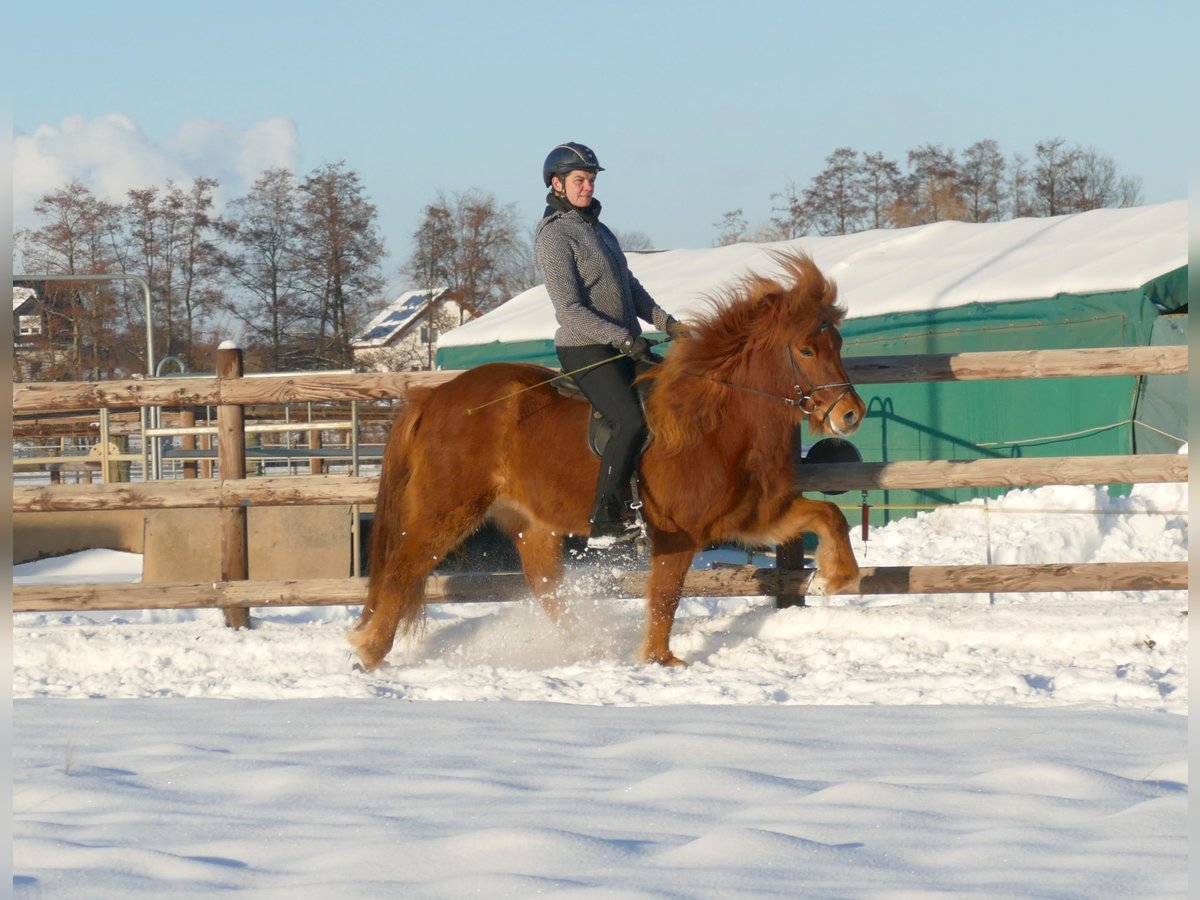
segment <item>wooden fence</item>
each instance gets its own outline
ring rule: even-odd
[[[323,475],[246,479],[242,407],[251,404],[393,399],[404,396],[411,386],[445,381],[457,373],[315,374],[242,377],[240,350],[219,350],[215,376],[93,383],[13,384],[13,408],[16,415],[87,409],[217,405],[220,459],[218,479],[135,483],[14,487],[13,512],[77,510],[215,508],[222,510],[222,571],[221,582],[15,586],[13,611],[222,607],[230,625],[243,624],[251,607],[361,604],[367,591],[365,578],[247,581],[245,522],[247,506],[373,503],[377,484],[373,478]],[[1130,483],[1187,482],[1186,455],[1143,455],[804,465],[805,490],[905,489]],[[1187,373],[1187,346],[1039,351],[988,352],[900,357],[857,357],[844,360],[849,377],[858,384],[916,381],[944,381]],[[1087,564],[866,567],[845,594],[964,593],[1186,589],[1188,568],[1185,561]],[[684,589],[689,596],[804,596],[813,572],[782,567],[775,569],[738,568],[689,572]],[[432,600],[514,599],[527,593],[520,574],[430,576],[427,595]],[[641,596],[647,573],[633,571],[614,576],[610,589],[613,596]]]

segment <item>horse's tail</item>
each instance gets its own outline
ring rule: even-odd
[[[390,430],[384,451],[368,555],[369,582],[374,587],[384,572],[392,541],[403,532],[403,495],[411,475],[410,452],[421,417],[421,403],[410,401]]]
[[[385,447],[368,550],[368,594],[360,618],[348,637],[357,650],[362,665],[368,669],[376,668],[391,649],[398,624],[409,632],[421,617],[424,605],[425,573],[407,573],[399,563],[401,544],[405,537],[407,509],[406,495],[411,481],[414,443],[423,415],[423,398],[414,397],[391,427]]]

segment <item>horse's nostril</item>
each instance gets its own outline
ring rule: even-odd
[[[858,417],[856,411],[851,410],[844,415],[843,420],[846,425],[853,425],[857,421]]]

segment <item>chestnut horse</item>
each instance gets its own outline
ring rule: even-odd
[[[683,664],[670,650],[669,639],[685,576],[697,550],[712,542],[777,545],[810,531],[819,537],[813,592],[836,592],[858,578],[844,514],[830,502],[805,498],[795,488],[791,448],[794,430],[804,419],[815,434],[846,435],[857,429],[866,409],[846,377],[840,355],[843,308],[836,303],[836,288],[806,255],[778,255],[782,278],[748,275],[712,299],[712,313],[689,324],[691,335],[675,340],[665,360],[646,376],[653,382],[646,409],[653,439],[640,458],[640,492],[651,545],[645,633],[639,659],[665,665]],[[586,535],[599,464],[586,443],[590,404],[561,394],[553,386],[554,371],[530,364],[494,363],[472,369],[437,387],[416,391],[392,427],[385,449],[369,555],[369,593],[359,621],[349,635],[364,670],[375,669],[392,647],[398,626],[409,632],[422,618],[426,577],[451,550],[489,519],[514,540],[529,588],[556,622],[564,612],[556,591],[563,572],[563,535]]]

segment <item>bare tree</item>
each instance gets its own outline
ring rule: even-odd
[[[118,296],[111,283],[100,281],[56,281],[37,286],[45,328],[35,344],[43,362],[37,377],[48,379],[94,379],[118,373],[136,361],[121,354],[119,339],[121,325],[116,314]],[[42,196],[33,209],[45,224],[22,232],[22,252],[28,274],[70,275],[74,274],[103,275],[117,270],[113,233],[117,220],[116,205],[98,198],[83,184],[75,179],[65,187]]]
[[[651,238],[645,233],[638,230],[624,231],[613,230],[623,251],[630,252],[653,250],[654,244]]]
[[[1020,153],[1014,153],[1008,168],[1007,191],[1012,218],[1032,217],[1037,215],[1035,204],[1033,175],[1028,159]]]
[[[1005,175],[1005,161],[997,142],[991,139],[976,141],[964,151],[959,177],[964,205],[964,217],[969,222],[988,222],[999,221],[1003,216],[1003,206]]]
[[[300,250],[298,201],[294,176],[288,169],[276,168],[263,171],[245,196],[232,200],[225,217],[220,223],[220,232],[223,238],[219,264],[234,287],[221,303],[223,310],[243,325],[248,352],[258,355],[261,367],[269,371],[285,371],[300,368],[305,364],[295,341],[296,336],[311,332],[312,311],[306,304],[302,278],[304,271]]]
[[[422,285],[447,287],[453,299],[478,313],[493,309],[533,284],[528,266],[529,252],[519,229],[514,205],[499,206],[492,194],[476,189],[450,195],[439,192],[434,202],[427,205],[422,220],[414,234],[414,249],[403,271]]]
[[[413,250],[407,265],[407,274],[425,290],[427,296],[432,296],[436,290],[446,288],[455,281],[454,271],[458,254],[459,237],[452,210],[444,197],[440,195],[438,201],[427,205],[422,219],[413,235]],[[433,369],[436,349],[434,335],[449,324],[439,321],[438,304],[430,302],[426,305],[423,316],[427,339],[423,343],[424,353],[411,346],[390,364],[398,369]]]
[[[713,223],[713,227],[718,229],[718,234],[713,242],[713,246],[727,246],[745,240],[747,225],[742,208],[725,212],[720,222]]]
[[[129,270],[142,273],[150,285],[157,342],[165,343],[165,355],[173,355],[176,351],[174,282],[179,211],[176,197],[163,198],[159,187],[128,190],[123,212],[125,221],[126,250],[122,255],[123,263]]]
[[[840,147],[827,157],[825,167],[812,181],[805,193],[803,205],[817,229],[821,234],[846,234],[862,230],[868,210],[867,195],[857,151],[847,147]]]
[[[902,178],[899,167],[894,161],[886,159],[881,152],[864,154],[861,175],[867,218],[867,227],[878,229],[892,227],[895,222],[895,210],[901,192]]]
[[[1076,212],[1108,207],[1127,207],[1141,202],[1140,179],[1121,175],[1114,160],[1092,148],[1075,150],[1067,175],[1070,210]]]
[[[299,233],[307,291],[316,309],[315,329],[309,336],[309,368],[348,368],[353,362],[352,342],[362,314],[377,297],[384,283],[380,270],[385,248],[376,226],[377,209],[364,195],[358,174],[340,161],[319,167],[299,185]]]
[[[1075,165],[1077,151],[1068,147],[1063,139],[1058,137],[1035,143],[1033,180],[1034,190],[1034,208],[1039,216],[1056,216],[1072,211],[1071,202],[1070,172]]]
[[[214,310],[219,294],[216,262],[215,229],[212,215],[213,193],[219,183],[214,179],[201,177],[194,180],[188,190],[168,179],[165,192],[156,187],[129,190],[123,211],[126,224],[125,248],[121,255],[123,266],[146,277],[150,284],[156,314],[155,327],[156,338],[162,340],[165,355],[181,357],[190,364],[197,362],[199,329]]]
[[[200,177],[194,180],[186,193],[181,192],[182,225],[179,244],[177,294],[180,306],[183,345],[180,351],[192,368],[196,365],[200,353],[210,348],[200,346],[202,339],[201,328],[219,307],[221,299],[216,223],[213,214],[213,193],[220,184],[216,179]]]
[[[928,143],[907,153],[910,175],[907,193],[901,205],[902,212],[898,224],[906,225],[923,224],[945,220],[963,218],[963,201],[954,151],[943,148],[940,144]]]
[[[812,211],[807,203],[805,193],[798,190],[794,182],[789,181],[783,192],[777,193],[771,195],[773,213],[769,226],[771,236],[780,240],[788,240],[808,234],[813,229],[813,218]],[[745,229],[743,225],[741,241],[745,239]]]

